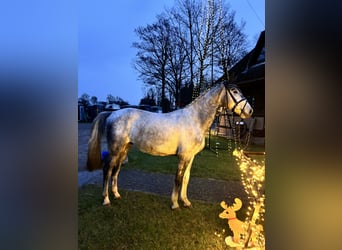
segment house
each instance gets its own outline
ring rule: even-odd
[[[261,144],[265,144],[265,30],[260,35],[255,47],[245,56],[229,70],[229,78],[225,74],[217,81],[223,81],[228,78],[228,82],[237,85],[254,109],[253,117],[244,120],[245,124],[244,132],[249,131],[251,132],[251,143]]]

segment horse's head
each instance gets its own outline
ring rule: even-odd
[[[226,92],[227,94],[228,108],[237,114],[242,118],[249,118],[252,114],[253,113],[253,109],[246,99],[243,95],[240,89],[235,85],[229,84],[225,84]]]

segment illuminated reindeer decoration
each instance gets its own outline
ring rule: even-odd
[[[232,206],[228,206],[223,200],[220,204],[223,209],[225,209],[221,214],[220,212],[219,217],[223,219],[228,219],[228,224],[230,228],[233,232],[233,242],[231,241],[231,237],[226,237],[225,241],[228,245],[232,246],[234,245],[236,247],[241,246],[240,239],[240,235],[245,234],[246,232],[246,223],[236,218],[236,211],[238,211],[242,206],[242,202],[239,198],[235,198],[234,200],[235,202]]]

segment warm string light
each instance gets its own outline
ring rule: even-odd
[[[241,177],[242,183],[250,201],[249,202],[249,206],[247,208],[247,216],[245,220],[245,224],[249,226],[246,230],[248,237],[244,237],[244,246],[248,248],[252,247],[256,249],[265,249],[265,238],[263,232],[263,227],[260,223],[264,221],[265,207],[264,201],[265,201],[264,187],[265,173],[265,165],[263,160],[260,164],[255,160],[251,159],[245,155],[243,150],[239,150],[235,149],[233,152],[233,156],[235,156],[240,168],[241,172]]]
[[[264,222],[265,206],[264,182],[265,180],[265,165],[263,160],[260,164],[255,160],[253,160],[246,156],[246,155],[242,149],[234,149],[233,154],[239,165],[241,172],[241,178],[243,186],[248,196],[249,203],[246,214],[247,216],[242,226],[243,230],[237,243],[232,237],[226,237],[225,240],[226,244],[237,249],[253,249],[258,250],[265,249],[265,238],[262,223]]]
[[[192,101],[194,101],[200,94],[201,93],[200,88],[200,84],[194,84],[192,95]]]

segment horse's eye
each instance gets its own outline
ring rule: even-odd
[[[234,95],[235,94],[238,94],[238,91],[237,90],[233,90]]]

